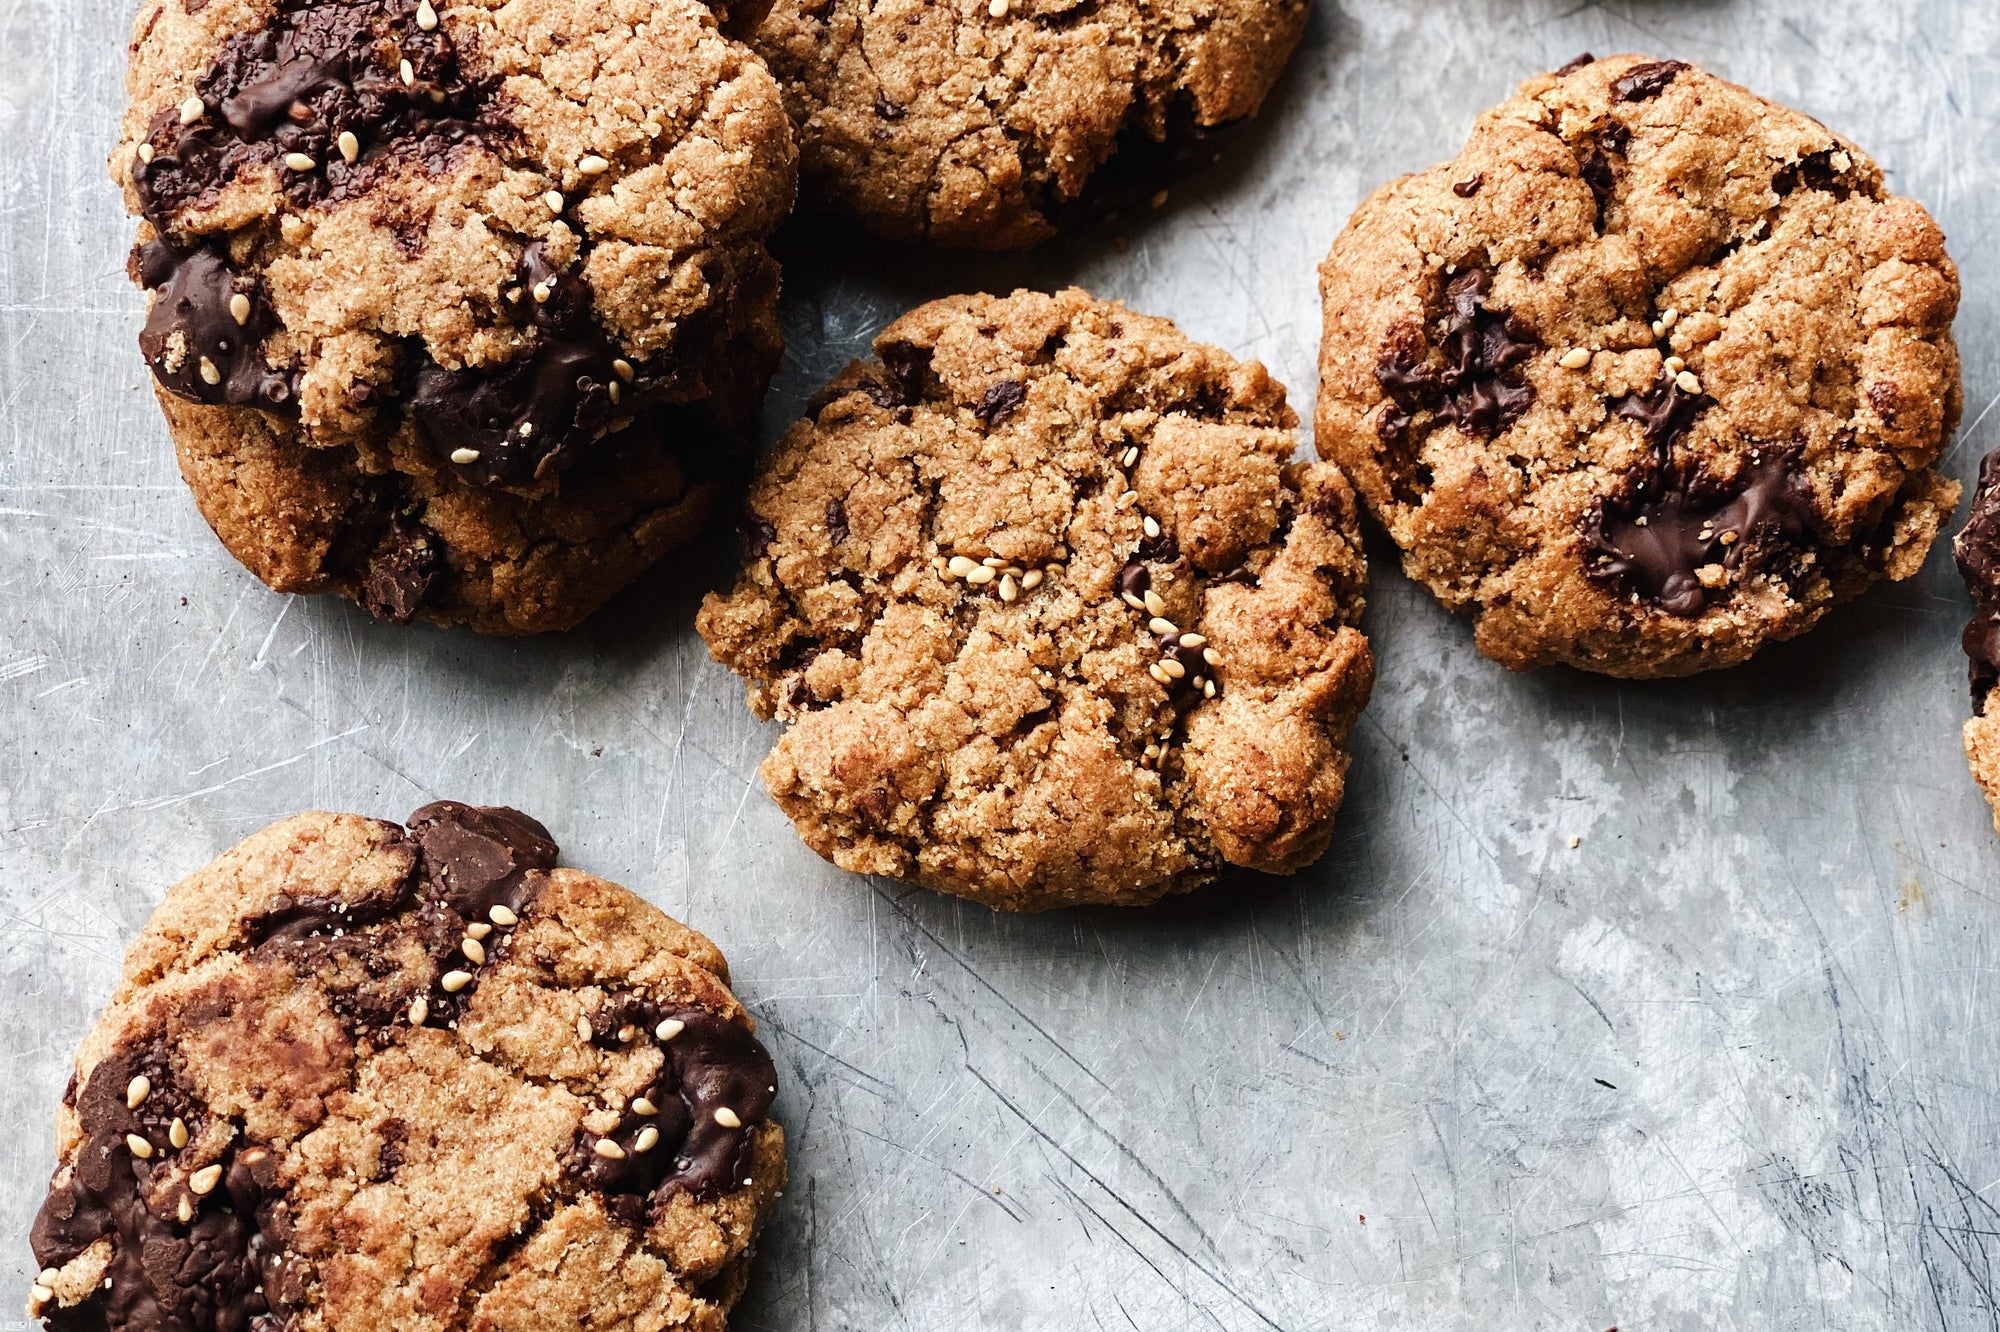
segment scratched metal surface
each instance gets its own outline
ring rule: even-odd
[[[1368,626],[1382,660],[1335,846],[1299,879],[1149,911],[1015,919],[832,870],[801,847],[751,776],[770,739],[690,630],[695,599],[725,573],[713,556],[677,561],[572,637],[516,644],[376,625],[343,604],[270,595],[223,555],[179,485],[133,341],[141,301],[120,274],[129,228],[102,170],[116,112],[128,0],[7,0],[0,7],[0,1113],[0,1276],[10,1308],[31,1277],[23,1236],[51,1165],[50,1117],[74,1043],[113,982],[120,954],[167,883],[267,820],[312,805],[398,816],[438,795],[516,804],[547,820],[573,862],[626,882],[721,941],[780,1064],[793,1176],[739,1326],[776,1329],[1999,1328],[2000,850],[1956,748],[1964,701],[1955,637],[1966,606],[1943,557],[1743,670],[1676,685],[1623,685],[1557,671],[1510,677],[1376,552]],[[1696,60],[1849,131],[1942,218],[1964,271],[1968,425],[1950,458],[1960,478],[1995,443],[2000,12],[1989,0],[1320,0],[1308,40],[1255,137],[1116,242],[1104,230],[1026,257],[975,260],[788,244],[787,359],[766,434],[897,309],[963,287],[1080,282],[1268,363],[1309,408],[1317,324],[1311,267],[1367,187],[1452,152],[1473,114],[1525,74],[1586,50],[1640,49]]]

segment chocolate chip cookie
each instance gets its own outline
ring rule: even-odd
[[[1152,189],[1220,128],[1253,115],[1276,80],[1306,24],[1307,0],[1099,0],[975,0],[951,5],[912,0],[778,0],[751,39],[781,82],[799,134],[804,202],[850,216],[885,238],[989,249],[1021,247],[1047,238],[1071,215],[1094,177],[1116,155],[1112,173]]]
[[[1964,723],[1962,735],[1971,770],[1994,810],[1996,831],[2000,831],[2000,705],[2000,635],[2000,449],[1984,457],[1970,513],[1953,546],[1958,569],[1974,602],[1974,613],[1963,631],[1962,645],[1968,660],[1973,716]]]
[[[761,775],[808,845],[846,870],[895,876],[1014,911],[1089,902],[1138,904],[1199,885],[1228,863],[1283,874],[1312,863],[1328,845],[1348,766],[1347,739],[1373,684],[1373,657],[1359,628],[1365,570],[1351,488],[1332,464],[1293,464],[1295,415],[1264,368],[1190,341],[1170,324],[1073,291],[943,299],[904,315],[876,340],[877,360],[849,365],[780,441],[748,496],[748,554],[734,591],[706,599],[697,624],[717,659],[748,679],[752,710],[786,726]]]
[[[777,354],[776,270],[763,242],[791,205],[797,160],[778,89],[765,67],[696,0],[549,0],[527,5],[496,0],[149,0],[137,19],[128,79],[131,101],[111,166],[141,227],[129,271],[150,297],[141,341],[197,499],[232,552],[282,591],[341,591],[388,618],[463,621],[497,633],[559,628],[579,618],[689,528],[712,494],[699,481],[752,416]],[[631,493],[609,512],[592,501],[605,492]]]
[[[768,1117],[776,1076],[712,944],[617,885],[556,865],[557,848],[539,823],[512,810],[438,802],[417,811],[405,826],[351,815],[303,813],[255,834],[170,890],[126,957],[123,982],[82,1044],[57,1118],[59,1165],[29,1237],[39,1269],[28,1312],[57,1328],[152,1329],[643,1327],[721,1329],[747,1278],[753,1243],[784,1179],[782,1132]]]
[[[1877,580],[1908,578],[1920,565],[1959,491],[1934,468],[1961,412],[1959,358],[1950,331],[1960,288],[1939,229],[1919,204],[1885,191],[1881,170],[1851,143],[1812,120],[1682,63],[1626,56],[1578,62],[1526,82],[1513,98],[1481,116],[1458,159],[1380,188],[1353,216],[1320,270],[1325,318],[1316,442],[1322,455],[1339,462],[1404,554],[1404,568],[1451,608],[1471,611],[1479,650],[1516,670],[1558,662],[1630,678],[1681,675],[1741,662],[1765,643],[1794,636]]]

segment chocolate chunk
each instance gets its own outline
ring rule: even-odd
[[[1841,179],[1841,174],[1831,162],[1836,149],[1827,149],[1806,156],[1779,169],[1773,176],[1772,189],[1779,197],[1787,197],[1802,187],[1818,192],[1830,194],[1843,201],[1851,194],[1851,187]]]
[[[1480,172],[1467,180],[1454,183],[1451,188],[1454,194],[1461,198],[1471,198],[1477,194],[1484,184],[1484,173]]]
[[[741,531],[744,549],[744,558],[748,561],[759,561],[767,555],[777,536],[775,526],[761,516],[746,510],[741,519]]]
[[[850,531],[844,503],[838,497],[827,501],[825,508],[825,529],[830,543],[836,547],[847,541]]]
[[[296,369],[275,369],[264,356],[264,342],[279,324],[259,284],[236,273],[218,247],[204,246],[186,253],[160,242],[143,248],[138,264],[142,276],[156,289],[139,341],[142,353],[160,384],[176,395],[198,403],[255,407],[288,417],[298,414]]]
[[[641,1094],[657,1111],[643,1116],[629,1107],[606,1135],[580,1134],[570,1156],[571,1167],[587,1187],[609,1195],[649,1196],[658,1209],[680,1190],[705,1199],[742,1185],[749,1167],[749,1131],[766,1119],[775,1093],[775,1068],[767,1051],[744,1026],[697,1007],[667,1007],[630,995],[619,995],[600,1016],[593,1039],[606,1048],[619,1048],[618,1033],[626,1027],[661,1045],[665,1060],[657,1078]],[[657,1027],[668,1019],[682,1025],[666,1042],[657,1042]],[[640,1135],[649,1127],[657,1130],[658,1140],[645,1151],[638,1150]],[[619,1155],[608,1155],[595,1149],[600,1137],[618,1145]],[[717,1120],[718,1110],[737,1121],[732,1125]]]
[[[1554,72],[1556,77],[1561,78],[1595,62],[1595,56],[1587,51],[1575,57]]]
[[[1894,382],[1884,380],[1871,383],[1867,390],[1867,397],[1871,405],[1886,425],[1893,427],[1903,404],[1900,391]]]
[[[1641,393],[1623,396],[1610,402],[1609,406],[1616,415],[1639,423],[1646,439],[1655,449],[1660,459],[1664,460],[1672,446],[1692,425],[1695,418],[1714,402],[1704,394],[1686,392],[1678,385],[1677,376],[1663,374],[1653,387]]]
[[[1438,329],[1443,365],[1430,362],[1420,334],[1405,328],[1394,333],[1375,370],[1378,381],[1403,410],[1404,420],[1391,423],[1395,443],[1402,443],[1415,410],[1428,410],[1470,435],[1489,437],[1510,428],[1532,406],[1536,391],[1523,377],[1522,367],[1543,345],[1530,326],[1512,311],[1489,308],[1485,302],[1493,284],[1490,272],[1472,267],[1453,277],[1446,289],[1447,309]]]
[[[358,594],[361,606],[376,617],[398,625],[409,623],[422,608],[444,565],[442,553],[420,525],[399,520],[391,529],[387,545],[370,560]]]
[[[1121,596],[1135,596],[1143,599],[1145,594],[1151,587],[1151,571],[1142,563],[1130,562],[1122,568],[1116,580],[1116,591]]]
[[[974,413],[984,427],[989,430],[1012,414],[1024,403],[1026,396],[1025,385],[1019,381],[1007,380],[990,385],[984,392]]]
[[[888,371],[899,405],[914,406],[922,400],[929,378],[932,355],[931,349],[904,342],[890,342],[876,349],[884,367]]]
[[[888,121],[894,121],[902,119],[906,113],[905,108],[892,102],[878,91],[875,99],[873,108],[876,115],[881,119]]]
[[[1164,563],[1173,562],[1179,558],[1180,552],[1176,539],[1171,533],[1163,529],[1157,536],[1142,537],[1135,550],[1136,557],[1141,560]]]
[[[486,921],[492,906],[503,905],[518,914],[524,914],[540,890],[543,873],[555,867],[559,850],[544,827],[531,817],[506,807],[473,807],[453,801],[439,801],[420,808],[405,822],[421,848],[423,864],[437,899],[467,921]]]
[[[1668,60],[1635,66],[1611,84],[1611,99],[1615,104],[1648,100],[1662,93],[1688,65],[1683,62]]]
[[[1965,525],[1954,540],[1953,549],[1958,569],[1976,607],[1962,634],[1962,647],[1968,659],[1970,689],[1975,713],[1984,715],[1987,696],[2000,682],[2000,449],[1983,458],[1976,490]]]

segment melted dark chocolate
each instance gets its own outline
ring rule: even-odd
[[[291,417],[297,415],[297,370],[272,368],[263,355],[263,342],[279,325],[260,284],[235,272],[221,249],[208,244],[186,253],[158,240],[144,248],[138,262],[139,271],[156,290],[139,340],[142,353],[161,385],[184,399],[214,405],[248,406]]]
[[[555,867],[559,850],[543,825],[521,812],[504,807],[475,807],[452,801],[438,801],[418,809],[405,822],[420,847],[424,867],[432,888],[431,896],[467,921],[486,921],[493,906],[501,905],[521,915],[539,893],[543,873]]]
[[[1489,308],[1485,302],[1493,284],[1490,272],[1472,267],[1453,277],[1446,289],[1447,309],[1438,329],[1442,365],[1431,360],[1421,337],[1410,335],[1394,339],[1376,366],[1376,378],[1403,410],[1384,418],[1377,431],[1396,444],[1405,439],[1414,411],[1426,409],[1470,435],[1489,437],[1507,430],[1524,415],[1536,397],[1521,369],[1543,345],[1530,326],[1513,311]]]
[[[1657,96],[1667,88],[1681,72],[1690,67],[1683,62],[1668,60],[1635,66],[1611,84],[1611,100],[1615,103],[1622,103],[1647,100]]]
[[[1970,687],[1975,714],[1984,715],[1987,696],[2000,682],[2000,449],[1983,458],[1976,492],[1965,524],[1954,540],[1953,549],[1958,569],[1976,607],[1962,634],[1962,645],[1968,661]]]

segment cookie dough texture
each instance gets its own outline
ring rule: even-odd
[[[1959,493],[1934,467],[1961,411],[1959,356],[1949,331],[1960,289],[1939,229],[1919,204],[1886,192],[1881,171],[1858,147],[1814,121],[1682,63],[1620,55],[1530,79],[1513,98],[1481,116],[1458,159],[1380,188],[1350,219],[1320,270],[1325,319],[1316,445],[1341,465],[1404,554],[1404,568],[1448,606],[1472,612],[1479,650],[1516,670],[1557,662],[1628,677],[1683,675],[1740,662],[1766,643],[1795,636],[1874,582],[1915,573]]]
[[[1086,902],[1141,904],[1211,879],[1225,863],[1285,874],[1310,863],[1327,847],[1348,764],[1347,739],[1372,686],[1373,658],[1359,629],[1365,570],[1351,488],[1332,464],[1293,464],[1295,415],[1264,368],[1190,341],[1168,323],[1071,291],[943,299],[905,314],[876,340],[877,360],[848,366],[782,438],[748,497],[749,554],[733,592],[707,598],[697,623],[716,658],[747,679],[752,710],[786,727],[760,772],[811,848],[847,870],[893,876],[1016,911]]]
[[[2000,831],[2000,450],[1983,459],[1976,493],[1965,524],[1953,542],[1958,570],[1974,602],[1974,613],[1963,631],[1962,644],[1968,660],[1973,716],[1964,723],[1962,737],[1973,776],[1994,808],[1996,831]]]
[[[263,829],[171,889],[126,957],[123,981],[82,1044],[57,1119],[58,1168],[30,1236],[39,1270],[29,1311],[61,1329],[348,1329],[720,1329],[745,1284],[754,1240],[785,1178],[781,1130],[767,1118],[774,1073],[713,944],[614,884],[555,865],[556,848],[538,823],[512,811],[444,803],[418,810],[407,827],[347,814],[305,813]]]
[[[782,83],[800,142],[803,198],[807,203],[849,215],[882,237],[988,249],[1023,247],[1049,237],[1114,151],[1141,158],[1250,116],[1259,108],[1305,28],[1307,0],[1053,0],[777,0],[751,40]]]
[[[779,91],[764,65],[697,0],[209,0],[148,0],[137,18],[128,75],[130,102],[110,168],[141,223],[130,272],[150,296],[141,347],[160,387],[183,466],[204,513],[236,556],[282,591],[340,591],[388,618],[463,621],[493,632],[529,632],[572,624],[688,530],[715,498],[706,481],[753,415],[777,355],[776,270],[764,240],[792,206],[797,160]]]

